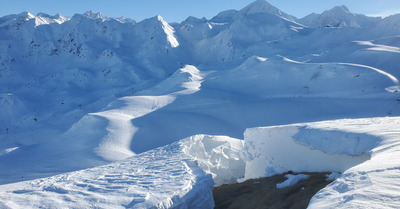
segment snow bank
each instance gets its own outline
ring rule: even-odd
[[[371,159],[357,166],[351,168],[345,171],[342,176],[316,194],[310,202],[309,208],[397,208],[400,204],[400,160],[400,143],[399,139],[400,133],[400,117],[385,117],[381,118],[371,118],[351,120],[347,119],[332,121],[321,122],[312,124],[313,128],[333,130],[342,130],[348,132],[355,132],[377,136],[382,139],[371,151]]]
[[[287,126],[281,126],[247,129],[245,133],[245,143],[244,152],[246,163],[245,175],[244,180],[274,175],[289,171],[300,172],[314,172],[333,171],[342,172],[369,159],[370,159],[368,152],[371,145],[377,142],[370,139],[363,141],[361,137],[356,140],[349,138],[346,132],[330,132],[323,130],[309,130],[306,125],[289,125]]]
[[[333,173],[329,178],[334,177],[335,181],[316,194],[310,202],[309,208],[397,208],[400,203],[400,171],[400,144],[399,140],[400,132],[400,117],[385,117],[381,118],[347,119],[269,127],[264,127],[247,129],[245,133],[244,153],[246,164],[244,180],[254,178],[268,176],[288,171],[301,172],[308,172],[335,171],[343,174]],[[280,187],[290,185],[290,181],[301,177],[289,177],[288,181],[276,186]]]
[[[207,173],[212,174],[216,186],[224,184],[235,183],[239,178],[243,178],[245,163],[240,155],[243,149],[243,141],[225,136],[194,135],[181,141],[182,148],[185,153],[193,157],[198,163],[200,168],[201,168]]]
[[[400,203],[400,182],[400,164],[398,160],[400,156],[400,117],[352,119],[246,129],[244,141],[224,136],[195,135],[170,145],[159,148],[107,165],[30,181],[0,185],[0,208],[37,208],[44,206],[51,208],[80,207],[89,208],[213,208],[212,187],[216,185],[254,178],[268,176],[289,171],[299,172],[334,171],[342,173],[332,175],[336,180],[314,196],[308,208],[339,208],[343,207],[364,208],[396,208]],[[288,180],[276,186],[280,188],[292,185],[307,177],[306,175],[287,175]]]
[[[212,192],[213,181],[210,175],[201,170],[192,158],[184,153],[179,145],[176,143],[171,145],[143,153],[124,160],[107,165],[30,181],[22,182],[0,186],[0,208],[39,208],[43,207],[50,208],[164,208],[214,208]]]

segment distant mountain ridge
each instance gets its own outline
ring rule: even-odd
[[[317,14],[313,13],[299,20],[299,22],[310,27],[357,27],[355,28],[364,27],[372,27],[377,25],[383,18],[377,17],[368,17],[364,15],[351,13],[346,6],[342,5],[343,6],[337,6],[329,10],[325,11],[321,14]]]

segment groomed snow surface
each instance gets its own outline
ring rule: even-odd
[[[400,160],[400,117],[380,117],[382,118],[348,119],[246,129],[244,141],[224,136],[196,135],[166,146],[159,148],[107,165],[46,178],[0,186],[0,207],[5,208],[24,208],[45,206],[49,208],[75,208],[79,207],[120,208],[214,208],[211,189],[214,185],[213,178],[217,185],[258,177],[269,176],[287,171],[302,172],[328,171],[342,173],[335,181],[319,192],[312,199],[308,208],[396,208],[400,203]],[[308,176],[302,175],[289,175],[287,181],[277,185],[278,189],[289,186]],[[317,138],[325,142],[320,144]]]

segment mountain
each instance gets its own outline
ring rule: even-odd
[[[0,17],[0,208],[43,204],[56,208],[66,205],[73,207],[77,202],[89,207],[154,207],[159,208],[192,206],[192,201],[206,208],[213,208],[211,190],[214,181],[217,185],[290,171],[324,171],[335,172],[336,180],[313,199],[316,206],[337,208],[346,194],[357,201],[342,204],[362,208],[385,197],[378,192],[373,194],[359,188],[366,188],[398,195],[397,190],[391,189],[384,179],[400,178],[393,170],[399,166],[397,152],[399,104],[399,14],[380,19],[351,13],[344,5],[299,19],[283,12],[264,0],[258,0],[242,9],[223,11],[211,19],[190,17],[180,23],[170,24],[159,15],[138,22],[125,18],[112,18],[91,11],[70,16],[25,13]],[[296,161],[281,153],[291,153],[304,157],[305,161]],[[398,206],[398,199],[391,198],[385,203]],[[372,176],[370,181],[357,181],[368,176]],[[272,152],[261,152],[264,148]]]
[[[296,20],[296,18],[283,12],[277,8],[273,6],[266,0],[257,0],[246,7],[242,9],[238,12],[238,16],[242,17],[245,16],[260,13],[265,13],[272,14],[285,19],[292,21]]]
[[[364,15],[351,13],[346,6],[342,5],[343,6],[337,6],[329,10],[325,11],[321,14],[316,14],[314,13],[304,17],[304,18],[297,20],[303,24],[312,27],[354,27],[358,28],[363,27],[372,27],[380,22],[381,18],[377,17],[369,17]]]

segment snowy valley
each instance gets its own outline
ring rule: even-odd
[[[212,188],[217,185],[236,182],[288,172],[332,172],[336,180],[312,197],[309,208],[396,208],[400,203],[400,85],[400,14],[383,18],[351,13],[347,7],[339,6],[318,14],[312,14],[300,19],[285,13],[263,0],[258,0],[240,10],[223,11],[211,19],[190,17],[180,23],[169,23],[159,15],[139,22],[126,18],[106,18],[100,13],[89,12],[68,17],[57,15],[23,13],[0,17],[0,208],[214,208]]]

